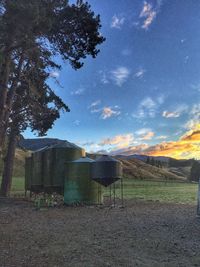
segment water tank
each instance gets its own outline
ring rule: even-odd
[[[74,204],[82,203],[87,204],[98,204],[101,200],[98,184],[91,180],[91,165],[94,161],[92,159],[85,157],[81,157],[80,159],[67,163],[64,194],[64,202],[69,205]]]
[[[32,174],[32,157],[28,157],[26,158],[25,159],[25,191],[31,190],[31,186]]]
[[[54,192],[63,193],[64,189],[64,182],[66,167],[66,163],[69,161],[73,161],[83,156],[85,156],[85,150],[73,144],[66,141],[57,145],[55,145],[45,150],[43,158],[44,172],[43,170],[44,184],[44,190],[47,192]]]
[[[39,151],[32,154],[32,165],[31,186],[31,191],[39,192],[43,191],[43,155],[42,151]]]
[[[115,182],[121,178],[122,178],[122,166],[121,162],[107,155],[102,155],[104,156],[99,157],[96,161],[92,163],[92,179],[98,183],[104,186],[108,186]]]

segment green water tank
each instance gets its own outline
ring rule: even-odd
[[[27,191],[31,190],[31,186],[32,174],[32,157],[27,157],[25,160],[25,191]]]
[[[100,187],[96,182],[92,181],[91,176],[91,164],[93,161],[92,159],[85,157],[80,158],[80,159],[67,163],[66,170],[65,182],[64,193],[64,201],[67,205],[83,203],[88,205],[93,204],[99,204],[101,201],[101,194]]]
[[[62,193],[63,195],[64,189],[64,184],[66,167],[66,163],[69,161],[73,161],[83,156],[85,156],[85,150],[73,144],[66,141],[67,142],[60,143],[62,144],[55,145],[44,151],[43,156],[43,167],[44,171],[43,172],[44,190],[47,192],[55,192]]]
[[[41,151],[39,151],[32,154],[32,159],[31,163],[32,167],[31,178],[31,191],[39,192],[43,191],[43,152]]]

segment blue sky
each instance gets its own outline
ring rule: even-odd
[[[196,137],[192,145],[180,149],[180,153],[173,153],[173,147],[181,143],[190,135],[199,131],[200,109],[200,1],[194,0],[187,1],[183,0],[176,1],[172,0],[148,0],[144,1],[138,0],[90,0],[91,8],[101,16],[102,27],[101,32],[106,38],[106,42],[99,47],[101,51],[96,59],[86,58],[84,66],[81,70],[75,71],[66,63],[62,63],[62,70],[58,73],[54,73],[62,87],[58,86],[52,79],[50,83],[58,95],[69,105],[71,112],[66,114],[62,114],[60,119],[56,122],[54,128],[48,132],[48,137],[54,137],[74,142],[86,148],[87,151],[97,151],[106,150],[107,152],[134,153],[164,154],[163,145],[167,148],[165,155],[179,157],[195,157],[200,158],[200,140]],[[27,130],[24,135],[27,139],[34,136]]]

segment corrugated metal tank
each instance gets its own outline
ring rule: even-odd
[[[91,165],[94,161],[92,159],[85,157],[83,157],[79,159],[72,162],[67,163],[65,183],[64,198],[64,202],[69,205],[74,204],[80,203],[89,204],[97,204],[101,202],[101,198],[98,184],[91,180]]]
[[[25,160],[25,191],[31,190],[31,186],[32,174],[32,157],[27,157]]]
[[[104,156],[99,157],[96,161],[92,163],[92,179],[100,184],[104,186],[107,186],[115,182],[121,178],[122,178],[122,166],[121,162],[107,155],[102,155]]]
[[[73,161],[83,156],[85,156],[85,150],[71,143],[67,142],[63,142],[63,143],[54,146],[50,148],[45,150],[44,155],[44,171],[43,175],[44,179],[44,190],[47,192],[54,192],[63,193],[64,189],[64,182],[66,166],[66,162],[71,161]]]
[[[39,151],[32,154],[32,167],[31,184],[31,190],[34,191],[39,191],[37,192],[43,191],[43,155],[42,151]]]

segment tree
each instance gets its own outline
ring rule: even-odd
[[[21,132],[22,132],[28,127],[37,132],[41,136],[45,135],[47,131],[51,128],[55,121],[60,115],[60,110],[69,111],[68,107],[64,104],[60,98],[54,94],[50,87],[46,83],[46,76],[44,72],[37,68],[37,76],[35,71],[31,68],[30,73],[35,73],[34,81],[28,80],[29,75],[26,73],[20,81],[17,86],[13,104],[12,111],[10,117],[10,121],[8,124],[7,137],[8,135],[8,145],[7,152],[5,157],[5,161],[2,179],[1,190],[1,195],[6,196],[8,195],[11,187],[12,179],[12,175],[14,159],[15,151],[17,140]],[[31,89],[35,87],[34,91]],[[51,104],[51,107],[48,105]]]
[[[12,173],[12,167],[17,136],[28,126],[44,135],[48,129],[52,127],[53,123],[59,116],[60,110],[64,108],[67,111],[66,107],[60,98],[53,93],[52,89],[47,86],[46,80],[53,69],[59,69],[62,67],[56,63],[55,57],[60,56],[64,61],[68,61],[74,69],[80,69],[83,65],[82,59],[89,55],[95,58],[99,51],[96,46],[105,40],[99,32],[100,26],[100,17],[95,15],[91,10],[90,5],[81,1],[70,5],[67,0],[20,0],[16,1],[10,0],[0,0],[0,104],[0,154],[7,134],[9,136],[8,147],[5,162],[1,193],[6,195],[9,190]],[[49,108],[49,104],[53,102],[55,105],[55,109]]]
[[[12,108],[12,100],[15,94],[16,86],[11,86],[10,82],[14,66],[15,72],[15,84],[16,84],[22,72],[24,67],[29,61],[30,57],[34,57],[38,58],[38,54],[43,55],[43,59],[46,63],[47,67],[46,72],[53,68],[61,68],[55,62],[55,55],[60,56],[64,61],[68,61],[74,69],[78,69],[83,66],[81,59],[85,59],[88,54],[95,58],[99,51],[96,46],[105,40],[99,32],[100,26],[100,17],[95,15],[91,10],[90,5],[80,0],[75,4],[69,4],[67,0],[20,0],[16,1],[10,0],[0,0],[0,91],[0,151],[1,151],[5,136],[7,121]],[[12,93],[9,92],[12,87]]]

